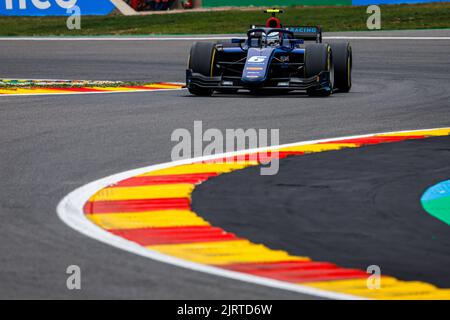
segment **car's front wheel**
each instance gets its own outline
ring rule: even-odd
[[[188,68],[192,70],[194,73],[198,73],[204,76],[211,77],[212,75],[215,52],[215,43],[205,42],[197,42],[192,45],[190,52],[188,63]],[[213,90],[192,85],[188,85],[188,89],[190,93],[195,95],[202,96],[212,96]]]

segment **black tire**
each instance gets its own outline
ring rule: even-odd
[[[352,84],[352,79],[351,75],[352,69],[352,49],[349,43],[337,43],[331,44],[332,54],[333,52],[334,74],[334,88],[339,90],[341,92],[349,92],[351,88]]]
[[[212,76],[215,51],[215,43],[205,42],[196,42],[191,47],[189,59],[188,64],[188,68],[192,70],[195,73],[199,73],[203,75],[208,77]],[[213,92],[213,89],[207,89],[195,86],[189,86],[188,89],[190,93],[195,95],[202,96],[211,96]]]
[[[310,89],[306,92],[311,96],[327,96],[331,94],[333,90],[333,82],[334,78],[333,73],[334,72],[333,65],[332,52],[331,48],[328,44],[320,43],[315,43],[306,45],[305,50],[305,77],[311,77],[317,75],[323,71],[330,71],[330,87],[325,89]]]

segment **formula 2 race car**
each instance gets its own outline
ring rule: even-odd
[[[229,42],[212,43],[208,42],[197,42],[192,45],[186,72],[186,83],[189,93],[200,96],[211,96],[214,92],[229,93],[235,93],[239,90],[244,89],[254,93],[263,92],[287,92],[297,90],[305,90],[309,95],[328,96],[334,91],[347,92],[351,89],[352,81],[351,77],[352,67],[352,50],[349,43],[322,43],[322,29],[317,26],[289,26],[283,27],[275,14],[282,11],[274,9],[264,11],[272,14],[265,26],[253,26],[247,33],[247,39],[233,39]]]

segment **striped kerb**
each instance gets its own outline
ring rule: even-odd
[[[365,298],[382,299],[450,299],[450,290],[419,281],[403,281],[391,276],[382,276],[380,289],[368,289],[367,283],[368,275],[364,270],[344,268],[330,262],[312,261],[309,257],[292,255],[282,250],[274,250],[262,244],[254,243],[237,235],[212,225],[191,210],[191,195],[196,185],[219,175],[259,164],[275,157],[301,156],[305,154],[407,140],[449,135],[450,129],[443,129],[374,135],[362,138],[347,139],[323,143],[293,145],[279,149],[274,148],[267,153],[251,154],[177,166],[145,173],[119,182],[101,190],[92,196],[84,207],[85,214],[93,223],[115,235],[136,243],[149,249],[173,257],[250,275],[282,281]]]
[[[38,94],[42,95],[44,94],[48,95],[57,94],[69,94],[92,93],[124,92],[142,92],[160,90],[177,90],[183,87],[181,84],[171,83],[156,83],[140,86],[125,86],[97,87],[93,86],[85,87],[26,87],[22,88],[18,87],[11,88],[5,87],[0,88],[0,95],[31,95]]]

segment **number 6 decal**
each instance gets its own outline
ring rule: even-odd
[[[265,61],[266,59],[266,57],[264,56],[253,56],[248,59],[248,62],[255,63],[261,63]]]

